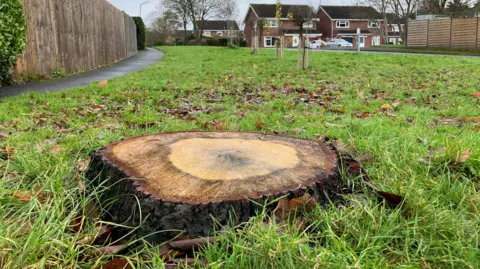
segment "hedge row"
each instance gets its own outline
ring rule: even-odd
[[[22,52],[26,45],[26,23],[21,0],[1,0],[0,3],[0,84],[10,84],[12,79],[11,74],[11,70],[14,66],[18,57]]]
[[[135,22],[137,30],[137,46],[138,50],[144,50],[146,47],[146,27],[144,22],[142,18],[140,17],[132,17],[132,18]]]

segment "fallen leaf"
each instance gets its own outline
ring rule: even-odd
[[[217,237],[200,237],[202,238],[186,239],[173,241],[168,243],[168,246],[172,248],[173,249],[178,250],[184,252],[188,251],[197,250],[202,247],[209,244],[212,244],[220,238]]]
[[[346,126],[347,125],[336,124],[325,122],[324,121],[324,125],[327,127],[332,127],[345,128]]]
[[[398,195],[386,192],[381,191],[377,191],[377,192],[385,201],[388,205],[392,207],[395,207],[399,206],[402,202],[403,201],[403,197]]]
[[[0,132],[0,139],[4,139],[8,138],[10,134],[9,132],[1,131]]]
[[[100,81],[98,84],[99,87],[103,87],[107,86],[108,82],[107,80],[102,80],[104,81]]]
[[[389,104],[385,104],[381,106],[380,109],[382,111],[393,110],[393,107]]]
[[[353,113],[352,111],[352,116],[354,116],[354,117],[363,119],[364,118],[370,117],[370,112],[366,111],[354,111]]]
[[[288,215],[290,210],[289,203],[288,199],[284,198],[284,199],[279,200],[276,207],[273,211],[273,212],[278,219],[282,220],[287,218],[287,214]]]
[[[366,164],[364,163],[369,163],[374,160],[374,156],[371,154],[364,154],[362,155],[358,158],[358,162],[359,160],[360,162]]]
[[[401,100],[397,100],[393,102],[392,105],[393,107],[397,107],[401,105],[402,101]]]
[[[473,97],[480,98],[480,92],[476,92],[474,93],[469,94]]]
[[[106,246],[97,248],[93,248],[92,253],[93,255],[99,257],[97,256],[111,255],[115,254],[126,248],[126,246],[125,244],[122,244],[118,245]]]
[[[33,198],[34,197],[41,203],[43,203],[50,198],[52,198],[52,195],[44,192],[38,191],[21,191],[19,192],[15,192],[12,196],[17,199],[25,203],[29,203]]]
[[[53,145],[51,148],[52,151],[56,153],[58,153],[64,150],[63,149],[63,148],[57,145]]]
[[[480,116],[474,116],[472,117],[464,117],[461,119],[463,122],[467,122],[480,123]]]
[[[263,128],[265,125],[261,120],[257,119],[255,123],[256,128],[259,129]]]
[[[106,263],[100,267],[96,267],[98,268],[103,269],[132,269],[132,267],[128,259],[124,258],[115,258],[110,261]],[[135,264],[133,261],[131,262],[134,264]]]
[[[454,165],[458,165],[465,162],[472,154],[472,152],[471,150],[467,150],[463,152],[461,152],[463,153],[459,155],[454,162]]]
[[[160,247],[160,252],[159,254],[160,258],[168,260],[176,258],[183,255],[185,254],[177,250],[173,250],[172,248],[169,244],[165,244]]]
[[[447,125],[461,125],[462,121],[460,119],[454,118],[453,119],[447,118],[441,118],[443,119],[435,120],[433,121],[436,123],[444,124]]]
[[[256,64],[254,64],[251,66],[255,69],[258,68]]]

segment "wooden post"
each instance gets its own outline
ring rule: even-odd
[[[426,48],[430,47],[429,46],[429,24],[430,20],[427,20],[427,35]]]
[[[284,36],[281,36],[281,58],[285,57],[284,56],[284,52],[285,40]]]
[[[309,65],[309,51],[308,47],[309,43],[309,39],[308,36],[307,36],[304,42],[304,50],[305,52],[304,57],[303,68],[304,70],[308,69]]]
[[[478,17],[477,18],[476,34],[476,49],[478,49],[479,45],[479,34],[478,34],[480,29],[479,28],[479,20],[480,18]]]
[[[452,45],[452,34],[453,22],[453,18],[451,18],[450,27],[450,35],[449,39],[450,38],[449,46],[451,49]]]

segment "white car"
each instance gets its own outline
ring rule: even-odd
[[[327,43],[325,41],[321,40],[312,40],[311,42],[310,40],[309,48],[312,49],[318,49],[323,46],[327,46]]]
[[[327,43],[328,45],[328,47],[351,48],[353,48],[353,44],[343,39],[332,39]]]

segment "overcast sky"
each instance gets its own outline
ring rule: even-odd
[[[140,4],[147,0],[107,0],[118,8],[124,11],[131,16],[139,16],[140,10]],[[348,4],[352,2],[351,0],[282,0],[281,2],[284,4],[309,4],[315,6],[320,4],[329,5],[341,5]],[[239,18],[241,21],[245,17],[248,7],[250,3],[269,3],[273,4],[277,1],[273,0],[237,0],[239,11]],[[142,17],[148,22],[148,16],[159,4],[161,0],[149,0],[149,3],[142,5]]]

